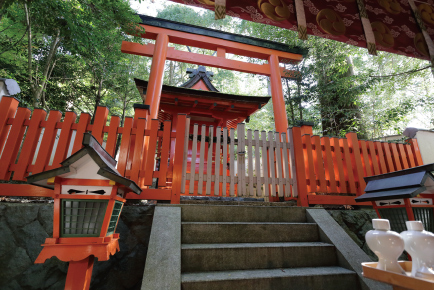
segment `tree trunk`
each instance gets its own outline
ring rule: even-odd
[[[57,30],[57,33],[52,42],[50,46],[50,50],[45,63],[43,73],[43,78],[38,86],[39,87],[34,87],[33,92],[33,100],[35,100],[38,102],[42,94],[42,93],[46,86],[48,81],[49,81],[49,75],[50,69],[56,64],[52,62],[55,60],[55,56],[57,48],[59,43],[60,37],[60,30]]]
[[[38,101],[33,94],[33,87],[34,89],[32,74],[32,38],[31,21],[29,8],[25,2],[24,4],[24,8],[25,12],[27,29],[28,33],[28,66],[27,70],[29,83],[32,94],[32,97],[33,107],[37,107],[38,105]]]
[[[92,123],[93,123],[96,113],[97,108],[99,105],[102,98],[102,91],[103,79],[101,76],[101,78],[98,85],[98,90],[96,95],[95,102],[94,112],[92,118]]]

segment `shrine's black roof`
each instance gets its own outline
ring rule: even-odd
[[[183,32],[207,36],[240,43],[276,50],[284,52],[299,54],[303,55],[304,58],[308,54],[308,49],[296,46],[290,47],[289,45],[272,41],[245,36],[221,31],[202,27],[158,18],[138,14],[141,19],[141,24],[169,29]]]
[[[196,69],[194,69],[188,68],[187,71],[189,74],[190,79],[186,82],[185,83],[180,85],[180,87],[189,88],[191,88],[201,80],[204,82],[209,91],[219,92],[220,91],[216,89],[211,82],[211,77],[212,79],[213,73],[211,72],[206,70],[204,66],[200,66]]]
[[[181,87],[177,87],[173,86],[163,85],[162,90],[163,93],[170,93],[179,95],[194,96],[202,98],[208,98],[219,99],[227,101],[234,101],[250,103],[260,103],[264,105],[269,101],[271,97],[269,96],[264,97],[250,96],[237,95],[231,94],[226,94],[214,91],[208,91],[192,89]],[[145,94],[148,85],[148,81],[141,80],[135,78],[135,83],[137,87],[143,88]]]

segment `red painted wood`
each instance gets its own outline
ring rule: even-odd
[[[315,170],[316,176],[318,177],[319,183],[318,191],[323,193],[327,192],[327,186],[325,176],[325,167],[323,161],[323,151],[321,145],[320,137],[316,135],[311,138],[313,148],[313,159]]]
[[[324,162],[325,172],[327,183],[327,192],[330,193],[337,193],[336,179],[334,171],[333,162],[329,137],[323,136],[325,137],[321,137],[321,144],[324,148],[323,153],[323,158]]]
[[[129,153],[131,154],[134,161],[135,162],[132,162],[130,179],[136,182],[137,183],[139,183],[139,171],[141,167],[141,161],[143,157],[142,152],[143,154],[144,136],[144,132],[146,127],[146,123],[147,123],[146,119],[143,119],[139,118],[137,124],[137,133],[135,136],[135,142],[134,151]]]
[[[416,165],[416,159],[412,151],[411,145],[407,144],[405,144],[404,147],[410,164],[408,165],[411,167],[415,167]]]
[[[347,193],[346,179],[345,176],[344,171],[342,154],[339,142],[339,138],[335,137],[336,138],[331,138],[331,142],[333,145],[332,155],[333,159],[334,166],[335,176],[339,177],[339,184],[338,189],[339,193]]]
[[[380,168],[381,169],[380,174],[384,174],[388,172],[385,158],[385,154],[383,151],[382,143],[378,141],[377,141],[375,142],[374,143],[376,148],[378,152],[378,157]]]
[[[302,136],[303,144],[303,154],[305,162],[306,174],[308,177],[309,182],[308,187],[308,191],[309,193],[313,193],[317,192],[316,176],[315,175],[312,153],[311,136],[309,135],[304,135]]]
[[[147,152],[145,152],[146,156],[145,175],[144,181],[144,185],[148,185],[148,186],[152,185],[152,176],[154,169],[157,140],[157,135],[159,127],[159,123],[158,119],[152,119],[151,122],[151,133],[149,139],[149,143]]]
[[[119,153],[119,157],[118,162],[117,169],[121,176],[125,176],[126,178],[125,172],[126,174],[126,168],[130,146],[131,132],[133,124],[133,118],[127,117],[126,116],[124,123],[123,131]]]
[[[70,144],[72,132],[71,128],[73,123],[74,125],[76,118],[76,113],[72,112],[66,112],[58,142],[57,144],[56,151],[53,161],[52,165],[56,167],[60,166],[60,163],[66,159],[68,150],[70,145]]]
[[[107,138],[105,149],[111,156],[115,158],[115,153],[118,136],[117,133],[119,127],[120,121],[120,117],[116,116],[112,116],[110,119],[110,124],[108,133]]]
[[[93,123],[92,134],[98,142],[100,144],[104,143],[103,142],[104,136],[104,126],[106,125],[108,114],[109,112],[107,107],[102,106],[98,106],[95,115]]]
[[[0,180],[9,180],[11,175],[9,168],[10,164],[15,164],[16,158],[21,145],[22,139],[26,129],[24,125],[24,121],[30,117],[30,110],[27,108],[20,107],[17,111],[16,115],[12,124],[11,129],[2,153],[0,160]]]
[[[162,140],[161,152],[160,167],[159,172],[160,170],[160,177],[158,180],[158,187],[163,187],[167,186],[167,179],[166,175],[167,173],[169,156],[171,139],[170,137],[171,131],[171,122],[169,121],[164,121],[164,134]]]
[[[355,200],[355,196],[348,196],[326,195],[310,195],[308,196],[309,202],[309,204],[319,204],[340,205],[361,205],[370,206],[372,202],[356,202]]]
[[[398,148],[398,151],[400,158],[401,163],[403,167],[403,169],[407,169],[410,168],[408,160],[407,155],[404,148],[405,145],[403,144],[397,144]]]
[[[415,139],[411,139],[411,144],[414,157],[415,155],[416,162],[416,166],[420,166],[424,164],[422,160],[422,159],[420,151],[417,140]]]
[[[368,154],[366,141],[362,140],[359,140],[359,145],[361,150],[363,169],[364,167],[364,176],[370,176],[374,175],[372,173],[371,162],[369,154]]]
[[[82,142],[84,134],[85,133],[87,132],[87,129],[91,119],[89,114],[87,113],[82,113],[81,112],[79,121],[77,125],[76,133],[74,141],[73,149],[71,154],[73,154],[79,150],[83,147]]]
[[[180,198],[182,178],[183,156],[184,151],[184,147],[186,124],[187,116],[183,114],[178,114],[178,120],[176,130],[177,134],[176,139],[174,161],[173,173],[172,186],[172,190],[171,203],[176,204],[180,204]]]
[[[344,168],[344,172],[345,178],[348,182],[348,186],[347,187],[348,193],[355,194],[357,194],[357,188],[355,182],[353,165],[352,164],[350,150],[349,152],[348,140],[344,138],[340,138],[339,141],[340,145],[343,149],[343,155],[344,163],[343,161]]]
[[[303,150],[303,143],[301,135],[301,127],[293,127],[291,130],[293,138],[292,137],[293,143],[293,147],[295,160],[295,164],[297,175],[296,177],[297,181],[298,195],[298,199],[297,204],[300,206],[308,206],[309,202],[307,197],[308,193],[307,182],[307,177],[305,169],[304,155]]]
[[[54,195],[54,191],[50,189],[40,187],[28,184],[18,184],[0,183],[0,196],[18,196],[41,197],[53,197]]]
[[[362,162],[362,158],[360,152],[359,142],[358,141],[357,134],[353,132],[351,132],[346,134],[347,139],[349,148],[352,150],[351,159],[351,163],[353,164],[354,168],[354,174],[355,180],[358,184],[357,191],[357,195],[359,195],[363,194],[366,184],[363,178],[364,176],[364,171]]]
[[[389,145],[391,149],[391,153],[393,158],[394,165],[397,171],[402,170],[403,168],[401,163],[399,154],[397,148],[397,144],[395,143],[390,143]]]
[[[32,174],[43,172],[48,165],[51,156],[54,143],[57,134],[56,123],[60,121],[62,115],[60,111],[50,111],[45,129],[43,135],[40,147],[39,148],[38,155],[35,164],[33,168]]]
[[[372,141],[367,141],[367,146],[369,150],[370,159],[373,169],[373,174],[376,175],[381,174],[379,165],[377,151],[375,148],[374,142]]]
[[[90,256],[80,261],[70,261],[64,289],[67,290],[88,290],[90,285],[92,273],[94,262],[94,256]]]
[[[19,102],[18,100],[12,97],[9,97],[3,96],[0,103],[0,151],[1,151],[3,147],[9,132],[10,125],[7,125],[8,123],[9,118],[13,118],[16,112]]]
[[[389,144],[390,143],[382,142],[381,143],[385,156],[387,168],[388,171],[386,172],[391,172],[395,171],[395,167],[392,156]]]
[[[28,166],[32,163],[35,151],[40,135],[42,129],[40,126],[41,121],[45,119],[47,114],[45,110],[36,108],[34,110],[31,118],[29,124],[17,164],[16,168],[14,171],[13,180],[23,180],[27,175]]]

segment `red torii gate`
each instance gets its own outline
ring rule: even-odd
[[[276,131],[285,133],[288,124],[281,81],[282,77],[296,78],[300,73],[281,68],[278,63],[297,63],[301,61],[305,52],[298,48],[291,49],[285,45],[277,43],[204,28],[155,18],[141,15],[142,25],[146,32],[140,36],[143,38],[156,40],[155,44],[142,45],[137,43],[123,41],[121,51],[125,53],[153,57],[145,104],[150,106],[150,117],[154,119],[158,118],[158,114],[163,80],[164,69],[166,60],[171,60],[249,73],[265,75],[270,76],[271,89]],[[177,44],[217,51],[217,57],[178,50],[169,47],[169,43]],[[226,58],[226,53],[266,60],[267,64],[254,64]]]

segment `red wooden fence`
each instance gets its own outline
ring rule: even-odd
[[[32,114],[29,109],[18,107],[18,100],[10,97],[3,97],[0,103],[0,180],[26,181],[28,175],[56,168],[64,159],[80,149],[84,132],[91,132],[110,155],[114,156],[118,139],[120,139],[117,169],[121,175],[133,180],[143,188],[143,193],[139,196],[131,194],[127,198],[170,200],[178,204],[181,188],[184,148],[189,136],[185,134],[188,123],[186,115],[179,115],[175,132],[172,132],[172,125],[170,121],[163,122],[163,128],[158,120],[147,120],[148,110],[143,108],[136,108],[134,118],[127,117],[121,127],[119,117],[113,115],[108,122],[108,108],[99,106],[92,125],[90,115],[82,112],[77,123],[77,115],[73,112],[67,112],[63,115],[58,111],[52,111],[48,113],[41,109],[35,109]],[[345,138],[312,136],[312,127],[304,126],[292,128],[289,138],[290,142],[290,153],[294,155],[294,168],[295,174],[293,186],[300,205],[307,206],[311,204],[355,204],[354,197],[362,194],[366,185],[362,177],[385,173],[421,165],[423,164],[416,140],[409,140],[409,144],[403,144],[358,140],[356,133],[348,133]],[[35,195],[50,195],[31,185],[0,184],[0,195],[30,196]],[[147,122],[151,122],[150,129],[145,129]],[[158,177],[158,184],[152,186]]]

